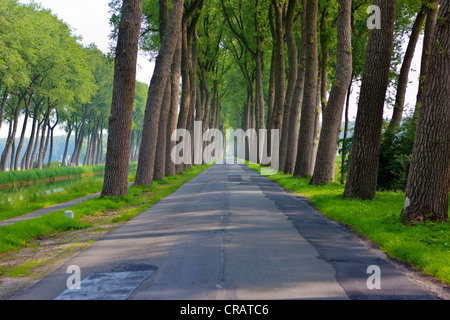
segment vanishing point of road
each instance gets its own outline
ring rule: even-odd
[[[389,262],[379,250],[367,247],[350,233],[315,210],[305,199],[287,193],[276,184],[242,164],[221,165],[215,164],[145,211],[73,257],[59,268],[13,298],[19,300],[221,300],[362,299],[370,300],[435,299],[432,295]],[[377,271],[379,288],[371,286],[371,278]],[[69,284],[79,285],[69,290]]]

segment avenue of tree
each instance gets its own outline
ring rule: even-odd
[[[1,122],[9,126],[9,134],[1,159],[1,169],[5,170],[8,157],[13,160],[23,146],[27,148],[26,157],[12,161],[11,169],[29,169],[34,161],[42,169],[46,147],[51,148],[52,132],[57,125],[63,125],[69,137],[74,132],[77,142],[70,162],[80,164],[79,153],[84,141],[88,141],[85,163],[100,163],[105,155],[105,177],[102,197],[127,194],[127,174],[129,160],[138,162],[135,185],[147,185],[189,168],[188,164],[175,165],[171,159],[171,153],[176,143],[171,134],[178,128],[194,133],[194,121],[203,121],[203,129],[268,129],[268,142],[272,128],[280,131],[280,171],[301,178],[308,178],[313,185],[330,184],[335,178],[337,154],[341,155],[340,182],[345,184],[344,198],[374,200],[378,189],[403,189],[406,193],[406,201],[401,216],[406,224],[429,220],[447,222],[450,185],[450,25],[450,0],[110,0],[112,36],[116,43],[110,59],[93,46],[81,47],[66,25],[37,5],[20,5],[14,0],[1,0],[0,5],[0,74]],[[149,85],[135,82],[137,50],[146,51],[156,64]],[[421,54],[420,82],[415,105],[408,107],[405,102],[412,60],[415,54]],[[33,119],[29,146],[15,145],[19,117]],[[360,83],[356,120],[352,129],[348,118],[350,97],[355,83]],[[107,152],[103,156],[102,133],[108,129]],[[385,108],[393,109],[392,119],[383,119]],[[423,43],[422,53],[416,49],[422,36]]]

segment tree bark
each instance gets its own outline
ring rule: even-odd
[[[422,100],[423,91],[423,87],[427,76],[430,57],[430,53],[432,48],[433,42],[434,30],[436,25],[438,8],[441,0],[429,0],[428,5],[429,6],[426,13],[426,20],[425,24],[423,45],[420,70],[419,85],[416,101],[416,105],[414,115],[417,118],[419,114]]]
[[[65,146],[62,161],[62,166],[66,166],[67,162],[66,156],[67,158],[68,148],[72,131],[72,127],[70,127],[68,132],[66,138]]]
[[[157,140],[157,151],[155,155],[155,164],[153,180],[164,180],[165,176],[166,154],[166,144],[167,134],[166,134],[171,104],[171,80],[170,75],[166,81],[165,88],[164,97],[162,102],[160,118],[158,127]],[[168,22],[168,15],[169,11],[168,4],[168,0],[163,0],[165,1],[160,1],[160,8],[159,12],[160,18],[160,30],[165,30]],[[160,31],[160,39],[162,44],[163,40],[164,33]]]
[[[122,17],[120,22],[115,61],[112,104],[111,105],[111,113],[109,119],[109,130],[105,169],[104,180],[101,196],[118,196],[128,194],[128,183],[130,140],[135,93],[136,73],[136,69],[140,31],[142,14],[142,0],[124,0],[122,8]]]
[[[171,140],[172,134],[177,128],[178,109],[179,99],[181,64],[181,38],[179,38],[177,44],[175,51],[171,68],[171,105],[170,109],[169,118],[168,128],[166,140],[167,145],[166,150],[166,175],[171,176],[176,174],[175,162],[171,160],[171,152],[176,145],[176,142]]]
[[[265,112],[264,93],[263,88],[264,66],[264,54],[262,46],[263,38],[259,21],[258,16],[259,1],[256,0],[255,7],[254,22],[255,26],[256,42],[256,49],[254,57],[256,66],[255,82],[255,94],[256,124],[256,129],[258,133],[260,129],[265,129]]]
[[[32,97],[30,95],[28,102],[26,102],[26,106],[23,124],[22,128],[22,132],[20,138],[19,143],[16,150],[14,165],[14,170],[17,171],[19,166],[19,160],[24,141],[29,114],[31,102]]]
[[[443,0],[440,8],[431,54],[428,74],[423,93],[423,101],[418,122],[413,153],[411,161],[406,192],[406,202],[401,216],[406,224],[414,222],[423,222],[427,220],[435,221],[448,222],[448,200],[450,188],[450,58],[450,0]]]
[[[303,101],[298,142],[297,156],[294,173],[294,177],[309,177],[312,173],[312,147],[314,132],[315,118],[315,114],[317,103],[318,69],[318,54],[317,31],[318,0],[307,0],[306,9],[306,34],[305,53],[306,57],[305,84]]]
[[[164,95],[158,128],[157,147],[157,151],[155,155],[155,162],[154,175],[153,180],[164,180],[166,171],[165,169],[166,161],[166,150],[167,128],[169,115],[170,111],[171,103],[171,80],[169,76],[166,83],[166,87]]]
[[[12,128],[11,133],[8,137],[6,144],[1,157],[0,166],[0,171],[6,171],[7,167],[8,159],[9,154],[10,154],[13,143],[14,143],[18,125],[20,108],[22,103],[25,96],[25,94],[21,94],[19,98],[17,105],[14,112],[14,117],[11,121],[13,125]]]
[[[425,20],[426,14],[426,8],[422,7],[418,13],[415,21],[411,30],[410,38],[405,55],[403,61],[399,76],[397,90],[396,99],[393,113],[388,129],[394,133],[395,133],[400,126],[402,119],[406,94],[408,83],[408,78],[411,65],[417,43]]]
[[[390,66],[393,46],[393,36],[396,7],[396,1],[374,0],[373,4],[381,8],[381,29],[370,29],[369,34],[364,69],[357,115],[352,143],[352,149],[350,154],[348,178],[344,193],[345,198],[373,199],[376,194],[376,190],[381,134],[386,91],[388,86]]]
[[[165,88],[170,74],[170,69],[178,39],[181,32],[181,26],[183,11],[184,0],[177,0],[172,2],[172,8],[169,15],[169,20],[166,28],[164,31],[164,36],[158,56],[155,63],[155,68],[150,85],[148,95],[144,119],[143,133],[141,143],[137,171],[134,185],[144,185],[149,186],[153,184],[154,169],[157,139],[162,102],[164,97]]]
[[[283,14],[284,8],[284,4],[279,4],[276,0],[272,0],[275,16],[275,58],[276,68],[275,96],[273,112],[273,121],[271,129],[280,130],[280,138],[282,133],[282,125],[285,98],[286,94],[285,73],[284,37]],[[271,138],[269,132],[268,137],[268,145],[270,144]]]
[[[21,170],[24,170],[29,169],[29,165],[31,153],[36,133],[37,129],[38,131],[37,125],[39,116],[38,113],[40,103],[39,103],[35,105],[34,109],[34,113],[31,131],[31,135],[29,139],[26,151],[22,159],[21,168]]]
[[[336,72],[326,109],[323,113],[323,121],[318,148],[314,172],[311,183],[315,185],[328,184],[334,179],[334,171],[336,158],[338,134],[341,123],[342,114],[347,92],[351,82],[352,72],[352,54],[351,31],[351,0],[339,0],[338,10],[337,33],[337,53]]]
[[[291,105],[289,121],[289,132],[287,146],[287,151],[284,172],[286,174],[293,174],[295,167],[296,158],[297,154],[299,121],[300,113],[303,102],[305,75],[305,57],[306,27],[305,23],[306,15],[306,0],[301,0],[302,11],[301,14],[301,46],[298,54],[300,63],[299,63],[298,67],[296,84]]]
[[[290,113],[297,79],[298,73],[298,51],[295,39],[293,27],[296,5],[297,7],[297,0],[289,0],[285,21],[285,34],[288,50],[289,67],[288,78],[288,82],[285,101],[283,119],[282,125],[283,127],[281,134],[279,153],[279,170],[284,171],[287,156],[288,136],[295,133],[289,131],[290,123],[290,117],[295,115]]]

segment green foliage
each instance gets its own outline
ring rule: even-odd
[[[380,190],[405,190],[407,182],[410,162],[414,145],[416,124],[416,120],[413,116],[404,120],[401,126],[396,134],[387,129],[383,132],[380,150],[379,167],[377,183],[377,188]]]

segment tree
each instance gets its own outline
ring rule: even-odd
[[[305,25],[306,31],[305,54],[306,58],[305,81],[303,103],[301,111],[301,117],[296,161],[294,173],[294,177],[309,177],[312,173],[312,147],[314,134],[315,118],[315,113],[317,105],[318,69],[318,53],[317,30],[318,0],[307,0],[306,7],[306,18]]]
[[[341,123],[342,114],[348,88],[351,82],[352,74],[352,58],[351,35],[351,0],[339,0],[337,28],[337,59],[336,72],[326,109],[323,114],[324,116],[315,168],[311,183],[315,185],[320,185],[323,183],[329,184],[334,178],[334,165],[336,157],[338,133]]]
[[[406,225],[415,222],[423,222],[427,220],[448,222],[448,199],[450,187],[450,73],[450,0],[443,0],[439,11],[430,58],[428,74],[423,89],[423,100],[418,121],[415,141],[408,179],[405,205],[401,215]]]
[[[301,0],[301,40],[299,52],[297,78],[292,99],[289,120],[289,132],[287,144],[285,167],[284,168],[284,173],[289,174],[293,174],[295,166],[297,153],[299,119],[302,103],[303,105],[303,100],[305,77],[305,69],[306,65],[305,58],[306,25],[305,21],[306,19],[306,0]]]
[[[408,77],[411,66],[412,60],[414,56],[415,49],[425,20],[426,14],[426,5],[422,6],[417,14],[415,21],[411,29],[410,39],[405,54],[400,72],[398,81],[396,98],[394,106],[393,116],[389,124],[389,131],[390,129],[394,134],[400,126],[403,115],[406,93],[408,82]]]
[[[148,95],[144,119],[142,139],[139,154],[139,158],[135,181],[135,185],[152,185],[153,181],[155,158],[157,142],[158,129],[161,111],[161,106],[164,98],[165,88],[169,78],[170,70],[177,42],[181,33],[181,27],[183,12],[184,0],[172,1],[172,9],[170,10],[168,22],[164,31],[163,41],[155,63],[155,68],[150,85]]]
[[[115,61],[113,94],[111,106],[111,113],[109,119],[109,129],[103,188],[101,194],[103,196],[120,196],[128,193],[128,182],[130,139],[135,92],[136,74],[136,69],[141,22],[142,10],[142,0],[123,0],[122,14],[117,43]]]
[[[416,104],[414,115],[416,118],[418,117],[422,100],[423,90],[423,86],[425,82],[428,71],[429,62],[430,58],[430,54],[433,43],[433,39],[434,31],[436,25],[437,15],[439,4],[441,0],[429,0],[427,10],[426,16],[427,16],[425,24],[424,37],[422,53],[421,64],[420,70],[419,87],[417,95]]]
[[[289,131],[290,124],[289,120],[291,116],[296,117],[290,114],[292,102],[293,102],[294,94],[298,73],[298,49],[295,41],[294,28],[294,23],[295,11],[297,4],[297,0],[290,0],[287,9],[285,17],[285,37],[287,42],[289,66],[288,79],[288,83],[286,92],[281,134],[279,157],[280,171],[284,171],[287,156],[288,136],[295,133]]]
[[[374,199],[376,192],[376,186],[383,114],[384,102],[389,79],[390,65],[393,46],[393,36],[396,7],[396,1],[373,0],[373,5],[378,6],[381,10],[380,18],[381,22],[381,29],[372,28],[369,32],[361,91],[350,156],[348,177],[344,193],[345,198]]]

